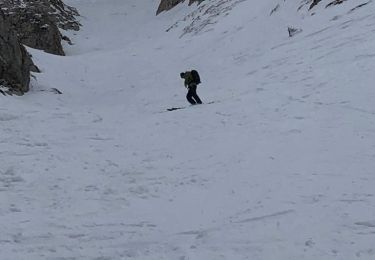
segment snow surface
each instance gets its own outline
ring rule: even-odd
[[[171,11],[155,17],[158,0],[69,0],[68,4],[76,6],[82,15],[83,31],[69,35],[76,45],[66,47],[68,57],[60,57],[29,49],[43,74],[35,74],[32,91],[23,97],[0,97],[0,260],[73,260],[161,259],[198,260],[292,260],[375,259],[375,90],[374,86],[375,42],[375,4],[371,1],[352,0],[326,9],[324,0],[310,12],[305,5],[297,12],[299,1],[255,0],[214,0],[200,6],[181,4]],[[179,73],[190,68],[200,71],[203,83],[197,91],[204,102],[216,102],[165,113],[168,107],[186,106],[185,92]],[[288,37],[287,26],[304,30],[292,38]],[[62,95],[54,94],[52,87],[63,91]],[[351,10],[366,1],[366,6]],[[278,3],[279,10],[269,15]]]

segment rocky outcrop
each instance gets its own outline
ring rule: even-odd
[[[43,50],[49,53],[59,55],[65,55],[61,42],[62,40],[62,36],[56,24],[52,20],[50,16],[45,13],[40,13],[36,18],[34,13],[30,12],[27,8],[19,11],[17,15],[12,16],[12,22],[15,28],[18,33],[19,38],[22,43],[33,48]]]
[[[312,0],[310,5],[309,10],[310,10],[320,2],[323,0]]]
[[[334,0],[330,2],[325,6],[326,8],[334,5],[338,5],[343,3],[347,1],[348,0]],[[309,8],[309,10],[310,10],[321,2],[323,0],[311,0],[311,4]],[[368,3],[364,3],[364,5],[365,5],[370,2],[366,2]]]
[[[27,52],[25,48],[20,43],[15,32],[12,27],[10,23],[6,18],[5,14],[0,11],[0,85],[1,93],[5,95],[5,91],[12,93],[23,94],[29,90],[30,73],[30,69],[33,65],[30,56]]]
[[[156,14],[158,15],[160,13],[164,11],[170,10],[171,9],[180,3],[186,1],[184,0],[161,0],[161,2],[159,6]],[[194,4],[192,3],[197,2],[199,3],[205,1],[203,0],[189,0],[189,5]]]
[[[26,1],[20,0],[0,0],[1,8],[8,17],[14,29],[18,33],[18,37],[22,43],[33,48],[40,49],[53,54],[64,55],[62,44],[61,45],[62,40],[71,41],[67,37],[62,35],[59,28],[66,30],[79,30],[80,25],[75,18],[78,14],[77,10],[64,4],[61,0],[30,0]]]
[[[66,30],[79,30],[80,25],[75,18],[79,13],[75,9],[66,5],[60,0],[0,0],[0,94],[11,93],[23,94],[29,90],[30,75],[30,71],[38,72],[37,68],[33,63],[23,44],[34,48],[43,50],[49,53],[60,55],[65,55],[61,44],[62,40],[70,41],[68,37],[62,35],[59,28]]]
[[[180,3],[186,1],[184,0],[161,0],[160,4],[159,5],[158,9],[156,13],[157,15],[162,12],[165,11],[172,9],[172,8]]]

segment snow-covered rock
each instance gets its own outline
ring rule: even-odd
[[[1,37],[0,42],[1,46],[0,51],[0,66],[0,80],[2,86],[11,92],[23,93],[29,91],[30,70],[36,72],[38,70],[31,60],[25,49],[21,44],[34,48],[43,50],[49,53],[60,55],[64,55],[64,51],[62,45],[62,40],[67,40],[70,44],[70,39],[62,34],[60,30],[78,30],[80,25],[75,18],[78,14],[77,10],[72,7],[66,5],[60,0],[25,1],[21,0],[0,0],[0,6],[1,26],[0,31]]]
[[[40,49],[53,54],[64,55],[64,51],[61,42],[63,39],[70,41],[66,36],[64,37],[58,28],[65,30],[79,30],[79,24],[74,17],[78,15],[77,10],[72,7],[66,5],[60,0],[39,0],[35,1],[11,0],[0,0],[1,4],[1,8],[8,17],[17,33],[19,38],[22,43],[33,48]]]
[[[23,93],[29,90],[30,70],[32,63],[30,56],[23,45],[21,45],[14,30],[12,28],[10,22],[6,18],[3,12],[0,10],[0,81],[0,90],[1,88],[4,95],[4,91],[9,91],[15,93]]]
[[[158,14],[164,11],[170,10],[171,9],[180,3],[185,2],[185,0],[161,0],[161,1],[158,8],[157,13]],[[189,5],[190,5],[195,2],[199,2],[198,3],[205,1],[206,0],[189,0]]]

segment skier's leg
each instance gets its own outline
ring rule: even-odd
[[[195,93],[195,95],[193,96],[196,102],[196,103],[201,104],[202,104],[202,102],[198,95]]]
[[[196,104],[196,103],[192,97],[194,93],[192,93],[192,89],[190,87],[189,90],[186,96],[187,99],[189,103],[193,105]]]
[[[201,104],[202,104],[202,102],[200,98],[199,97],[196,92],[197,86],[195,86],[191,88],[192,94],[192,96],[196,102],[196,103]]]

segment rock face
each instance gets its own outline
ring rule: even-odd
[[[158,15],[160,13],[164,11],[170,10],[171,9],[178,4],[185,1],[186,0],[161,0],[161,3],[160,3],[156,14]]]
[[[20,43],[15,32],[12,27],[10,23],[6,18],[5,14],[0,11],[0,86],[7,89],[12,93],[23,94],[29,90],[30,73],[30,69],[33,65],[32,61],[29,55],[24,47]],[[3,90],[1,94],[4,94]]]
[[[40,49],[52,54],[61,55],[65,54],[61,43],[62,39],[62,36],[56,24],[52,21],[50,16],[46,15],[45,13],[41,13],[35,20],[34,18],[35,14],[30,12],[31,11],[27,9],[23,9],[18,12],[16,16],[12,16],[12,22],[15,28],[18,33],[19,38],[22,43],[33,48]]]
[[[164,11],[170,10],[171,9],[180,3],[186,1],[184,0],[161,0],[161,2],[159,6],[156,14],[158,15],[160,13]],[[205,1],[203,0],[189,0],[189,5],[190,5],[195,2],[199,2],[198,3]]]
[[[311,3],[310,8],[309,6],[309,10],[310,10],[315,6],[319,4],[320,1],[321,3],[321,0],[312,0]]]
[[[77,10],[64,4],[61,0],[0,0],[0,94],[11,93],[23,94],[29,90],[30,75],[30,71],[38,72],[38,68],[33,63],[23,44],[34,48],[43,50],[49,53],[60,55],[65,55],[61,43],[64,40],[70,42],[69,38],[61,34],[59,28],[66,30],[79,30],[80,26],[75,17],[79,15]]]
[[[69,30],[79,30],[80,25],[75,18],[79,13],[75,9],[66,5],[60,0],[30,0],[26,1],[22,0],[0,0],[1,8],[3,12],[7,15],[14,29],[18,33],[18,37],[22,43],[33,48],[40,49],[52,54],[65,55],[60,41],[65,40],[70,41],[67,37],[62,35],[58,28]]]

